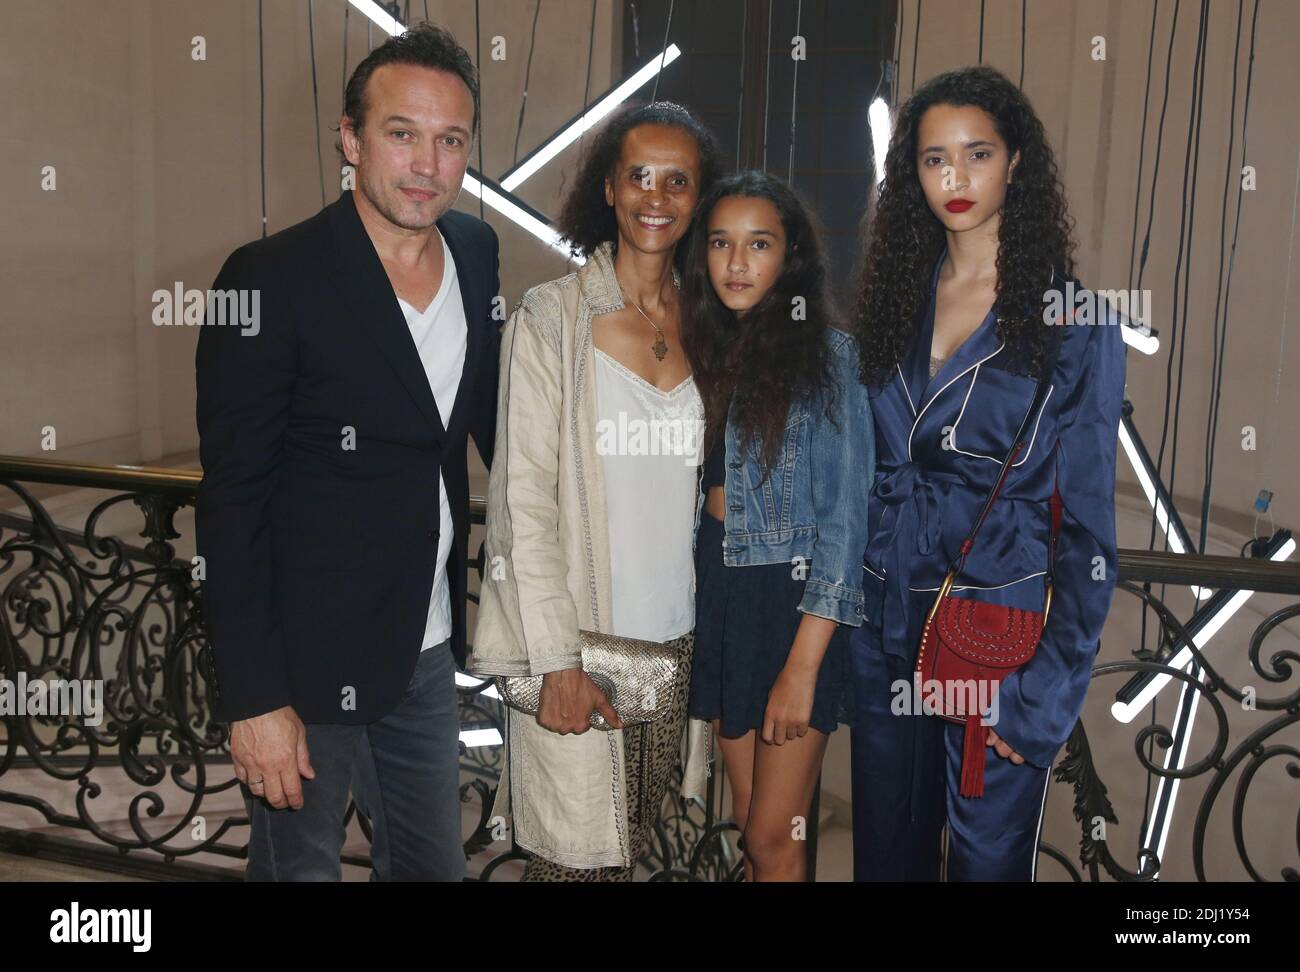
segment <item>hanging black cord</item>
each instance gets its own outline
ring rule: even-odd
[[[477,139],[478,172],[480,181],[479,204],[481,221],[485,219],[484,188],[482,182],[484,170],[483,163],[483,147],[484,127],[481,108],[483,103],[482,92],[481,49],[480,16],[480,0],[475,0],[475,67],[479,77],[480,93],[480,106]],[[427,0],[425,0],[426,17],[427,21]]]
[[[1144,167],[1145,145],[1151,84],[1151,71],[1153,59],[1156,24],[1160,0],[1155,0],[1149,37],[1147,66],[1142,123],[1139,139],[1139,158],[1138,171],[1135,188],[1134,212],[1130,248],[1129,273],[1128,279],[1130,290],[1134,285],[1133,278],[1141,193],[1142,175]]]
[[[1242,159],[1247,158],[1247,130],[1249,107],[1253,82],[1253,66],[1256,42],[1256,31],[1259,7],[1259,0],[1255,0],[1253,9],[1245,94],[1243,106],[1242,133]],[[1230,294],[1236,249],[1240,224],[1243,190],[1239,180],[1232,246],[1230,250],[1228,272],[1224,298],[1225,318],[1230,304]],[[1217,431],[1219,400],[1223,388],[1222,376],[1225,357],[1223,343],[1226,339],[1226,323],[1218,355],[1218,370],[1215,385],[1214,422]]]
[[[1184,249],[1187,208],[1187,175],[1185,163],[1179,237],[1173,288],[1174,307],[1170,317],[1169,337],[1170,343],[1166,374],[1166,386],[1161,439],[1156,466],[1156,476],[1160,475],[1163,468],[1163,460],[1168,439],[1173,381],[1172,374],[1175,348],[1180,336],[1177,325],[1178,313],[1178,282]],[[1196,86],[1203,53],[1202,32],[1198,26],[1198,45],[1193,59],[1194,73],[1191,103],[1194,116],[1196,109]],[[1158,521],[1153,507],[1150,524],[1149,549],[1155,548]],[[1163,601],[1166,594],[1166,587],[1161,585],[1159,597]],[[1189,150],[1194,126],[1189,124]],[[1162,537],[1166,549],[1168,549],[1167,531]],[[1160,629],[1162,644],[1164,640],[1164,627],[1162,622]],[[1152,193],[1154,198],[1156,182],[1153,174]],[[1158,170],[1159,153],[1157,153],[1156,169]],[[1177,4],[1175,10],[1175,23],[1178,10]],[[1171,56],[1173,36],[1171,32]],[[1168,489],[1172,495],[1172,484]]]
[[[1140,259],[1137,286],[1140,291],[1148,256],[1163,141],[1164,124],[1167,112],[1173,52],[1181,0],[1176,0],[1170,34],[1161,111],[1157,132],[1157,142],[1150,187],[1148,218]],[[1167,366],[1165,397],[1161,442],[1155,473],[1160,475],[1168,433],[1172,386],[1172,372],[1175,346],[1177,342],[1177,270],[1174,288],[1174,310],[1170,317],[1168,336],[1170,342]],[[1147,777],[1147,800],[1145,801],[1141,831],[1145,832],[1149,819],[1151,802],[1150,795],[1152,780],[1149,771]],[[1158,521],[1153,507],[1150,524],[1149,549],[1155,549]],[[1157,649],[1164,644],[1166,637],[1165,627],[1162,620],[1157,629]],[[1199,68],[1202,50],[1200,31],[1198,27],[1198,45],[1193,68]],[[1177,264],[1181,268],[1184,227],[1181,222]],[[1147,627],[1146,612],[1144,608],[1141,643],[1145,649]],[[1181,220],[1186,223],[1186,172]],[[1155,723],[1158,710],[1153,699],[1151,720]],[[1166,587],[1161,585],[1159,596],[1163,602],[1166,594]],[[1148,746],[1148,757],[1154,753],[1152,738]],[[1162,537],[1165,549],[1168,549],[1167,533]],[[1194,114],[1196,99],[1193,89],[1192,108]],[[1193,132],[1189,125],[1189,144]],[[1197,76],[1193,77],[1193,86],[1195,90]]]
[[[663,42],[660,48],[661,52],[666,52],[668,45],[674,10],[675,0],[670,0],[669,9],[664,34]],[[654,87],[652,93],[651,103],[657,102],[657,96],[659,85],[663,72],[663,64],[664,54],[660,53],[660,69],[656,74]]]
[[[1169,495],[1173,494],[1176,465],[1177,434],[1180,414],[1184,356],[1186,344],[1186,328],[1178,326],[1179,296],[1179,283],[1185,251],[1190,256],[1192,228],[1189,223],[1194,222],[1195,170],[1199,168],[1200,119],[1203,105],[1204,73],[1208,20],[1208,0],[1202,0],[1196,50],[1193,60],[1192,92],[1187,145],[1185,152],[1179,236],[1173,285],[1174,307],[1170,317],[1170,351],[1166,372],[1166,386],[1161,441],[1156,462],[1156,474],[1161,475],[1170,422],[1170,400],[1173,383],[1174,344],[1179,348],[1178,398],[1173,408],[1174,444],[1167,487]],[[1191,179],[1191,221],[1188,212],[1189,164],[1192,160],[1192,146],[1194,136],[1196,141],[1196,163]],[[1155,512],[1153,507],[1150,544],[1154,548],[1156,524]],[[1149,799],[1144,809],[1143,832],[1149,819],[1150,805]],[[1166,586],[1161,584],[1159,599],[1163,602],[1166,598]],[[1183,305],[1185,315],[1187,286],[1184,282]],[[1149,794],[1152,780],[1148,771],[1147,789]],[[1160,628],[1162,644],[1165,635],[1163,623]],[[1156,710],[1153,703],[1152,722],[1156,720]],[[1163,541],[1168,549],[1167,533]],[[1149,747],[1149,755],[1155,751]]]
[[[1157,131],[1156,150],[1152,173],[1147,222],[1139,261],[1137,286],[1140,290],[1148,257],[1155,201],[1155,189],[1158,183],[1158,176],[1162,151],[1164,124],[1167,113],[1171,72],[1176,32],[1181,0],[1175,0],[1175,5],[1168,46],[1162,105]]]
[[[1170,407],[1173,366],[1172,346],[1167,366],[1164,423],[1156,466],[1157,472],[1163,468],[1166,443],[1172,416],[1172,440],[1169,452],[1170,466],[1166,487],[1170,496],[1174,496],[1178,454],[1177,450],[1181,413],[1181,401],[1187,334],[1187,329],[1179,318],[1180,306],[1186,318],[1191,272],[1183,273],[1184,255],[1190,264],[1194,228],[1201,125],[1205,79],[1205,64],[1208,45],[1208,0],[1202,0],[1197,46],[1193,66],[1192,93],[1183,175],[1179,237],[1172,291],[1175,299],[1171,321],[1171,334],[1178,345],[1178,373],[1172,413]],[[1181,305],[1178,291],[1180,279],[1182,283]]]
[[[266,103],[264,75],[263,14],[263,0],[258,0],[258,47],[260,159],[261,203],[261,236],[266,239],[267,233],[266,147],[265,130],[265,107]]]
[[[747,47],[748,11],[751,0],[742,0],[743,16],[740,49],[741,53],[740,62],[740,72],[738,86],[738,98],[736,140],[736,155],[735,168],[739,170],[741,161],[741,143],[742,125],[744,117],[744,96],[745,62]]]
[[[1021,23],[1020,71],[1019,76],[1018,86],[1023,88],[1025,69],[1026,33],[1027,0],[1022,0]]]
[[[526,67],[523,91],[514,144],[512,164],[517,164],[518,160],[519,143],[525,116],[532,62],[535,45],[536,30],[540,11],[541,0],[536,0],[534,15],[531,32],[529,50]]]
[[[1233,80],[1230,105],[1229,128],[1229,144],[1225,159],[1223,194],[1221,205],[1219,260],[1216,286],[1216,301],[1212,327],[1211,398],[1207,411],[1206,442],[1204,461],[1205,476],[1203,488],[1198,541],[1198,552],[1203,555],[1206,550],[1217,433],[1217,408],[1221,393],[1222,365],[1221,357],[1225,348],[1228,324],[1225,288],[1225,255],[1227,206],[1234,166],[1233,159],[1236,132],[1235,128],[1241,31],[1245,0],[1239,0],[1234,43]],[[1240,179],[1238,179],[1238,207],[1240,204]],[[1243,158],[1244,162],[1244,133],[1243,129]]]
[[[587,113],[590,93],[590,82],[594,51],[594,31],[596,16],[596,0],[592,0],[589,28],[589,41],[587,62],[581,109],[581,115]],[[581,133],[579,142],[580,152],[585,141],[586,129]]]
[[[919,31],[921,20],[921,12],[922,0],[917,0],[917,21],[914,28],[914,40],[912,60],[911,85],[909,90],[909,94],[915,91],[916,83],[917,56],[919,44]]]
[[[588,107],[590,84],[594,50],[594,30],[596,18],[596,0],[592,0],[589,27],[589,43],[582,102],[582,111],[584,115]]]
[[[1135,192],[1133,223],[1130,250],[1129,273],[1129,289],[1133,289],[1133,279],[1142,178],[1144,166],[1145,146],[1157,15],[1160,1],[1156,0],[1154,6],[1148,46],[1148,56],[1144,98],[1143,120],[1139,140],[1139,161]],[[1145,600],[1142,605],[1138,645],[1145,652],[1148,638],[1149,607]],[[1152,795],[1153,775],[1149,770],[1146,774],[1146,794],[1143,802],[1144,816],[1140,830],[1145,833]],[[1147,756],[1150,763],[1154,754],[1153,739],[1149,739]],[[1152,725],[1156,718],[1157,700],[1152,700]],[[1144,589],[1149,595],[1153,587],[1146,582]],[[1023,47],[1022,43],[1022,66],[1023,62]]]
[[[977,63],[982,65],[983,61],[984,32],[985,14],[985,0],[980,0],[979,38],[978,43]]]
[[[308,0],[309,42],[311,65],[313,104],[313,115],[316,137],[316,147],[318,158],[318,173],[320,184],[322,207],[326,202],[323,168],[323,155],[321,147],[321,141],[319,107],[319,97],[314,40],[314,31],[313,16],[314,0]]]
[[[1173,410],[1173,437],[1167,486],[1168,495],[1173,496],[1177,461],[1177,445],[1181,413],[1181,400],[1187,339],[1187,326],[1178,327],[1178,287],[1185,252],[1190,264],[1194,238],[1195,204],[1205,80],[1205,66],[1208,43],[1209,0],[1202,0],[1198,29],[1197,46],[1193,61],[1192,95],[1187,146],[1185,152],[1179,238],[1173,286],[1174,306],[1170,319],[1171,342],[1177,342],[1179,350],[1177,389]],[[1173,343],[1167,365],[1165,406],[1160,447],[1156,463],[1157,476],[1162,468],[1170,416],[1170,397],[1173,363]],[[1186,317],[1191,274],[1190,269],[1183,279],[1182,308]],[[1144,810],[1143,831],[1147,830],[1150,808],[1149,800]],[[1159,597],[1162,602],[1166,599],[1166,588],[1162,584]],[[1152,781],[1148,770],[1147,788],[1149,792]],[[1199,668],[1193,664],[1192,675],[1198,674]],[[1155,519],[1153,508],[1152,529],[1154,535]],[[1156,717],[1156,711],[1153,704],[1152,723]],[[1189,201],[1189,162],[1191,166]],[[1148,745],[1155,743],[1153,733]]]
[[[579,113],[580,118],[587,112],[590,94],[590,82],[594,51],[594,32],[596,13],[596,0],[592,0],[589,28],[589,35],[587,65],[582,98]],[[579,155],[583,152],[585,144],[586,130],[579,135]],[[562,173],[559,195],[563,196],[565,191],[566,175]]]
[[[1148,256],[1154,214],[1155,198],[1163,146],[1164,123],[1167,113],[1174,47],[1181,0],[1175,0],[1167,51],[1161,111],[1157,129],[1156,145],[1149,193],[1147,222],[1138,265],[1136,289],[1140,290]],[[1144,605],[1140,645],[1146,650],[1147,620],[1147,610]],[[1156,519],[1153,511],[1150,529],[1149,549],[1155,549]],[[1130,269],[1130,289],[1134,289],[1132,282],[1132,272]],[[1145,589],[1150,593],[1150,585],[1144,585]],[[1162,623],[1159,631],[1164,631]]]
[[[797,114],[797,87],[799,60],[795,59],[793,70],[791,117],[790,123],[789,154],[787,183],[793,187],[794,160]],[[801,22],[802,0],[798,0],[796,16],[796,36],[800,35]]]
[[[768,0],[767,19],[768,30],[765,51],[764,112],[762,170],[767,172],[768,123],[770,111],[771,97],[770,72],[771,68],[771,40],[773,0]]]
[[[897,105],[898,86],[899,82],[898,77],[900,64],[904,18],[904,7],[903,0],[896,0],[895,32],[894,43],[892,48],[893,56],[893,66],[890,93],[890,107],[892,108]]]
[[[342,55],[343,53],[342,78],[342,86],[344,98],[346,101],[346,89],[348,81],[348,76],[347,67],[348,63],[347,50],[350,3],[343,3],[344,11]]]

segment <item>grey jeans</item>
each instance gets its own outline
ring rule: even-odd
[[[251,829],[246,881],[339,881],[349,791],[373,826],[373,881],[463,881],[466,861],[462,844],[459,790],[459,724],[454,661],[449,640],[422,651],[411,680],[397,706],[380,720],[364,725],[307,724],[307,747],[316,778],[303,780],[304,807],[300,810],[276,809],[243,788]]]

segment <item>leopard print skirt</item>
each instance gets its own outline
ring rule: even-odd
[[[521,880],[545,882],[629,882],[634,879],[636,863],[646,851],[655,827],[659,820],[673,771],[680,763],[682,738],[687,720],[687,705],[694,640],[693,632],[674,640],[679,645],[680,661],[670,710],[662,719],[623,730],[623,739],[627,780],[629,836],[633,867],[571,868],[530,854]]]

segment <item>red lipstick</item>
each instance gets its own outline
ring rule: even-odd
[[[974,206],[974,202],[964,199],[953,199],[945,204],[945,209],[954,213],[961,213],[966,211]]]

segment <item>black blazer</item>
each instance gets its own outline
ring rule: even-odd
[[[465,366],[451,416],[440,415],[403,313],[348,191],[312,218],[232,252],[212,289],[260,292],[256,326],[214,323],[213,300],[196,351],[197,417],[203,471],[196,509],[197,547],[205,574],[201,588],[215,670],[215,719],[233,722],[291,704],[305,723],[370,723],[393,709],[410,680],[420,650],[435,573],[439,523],[438,470],[442,470],[456,532],[447,566],[453,620],[452,649],[463,668],[466,651],[466,579],[469,531],[467,433],[487,464],[492,458],[501,321],[492,315],[499,286],[497,235],[485,222],[452,210],[436,223],[454,257],[468,328]]]

